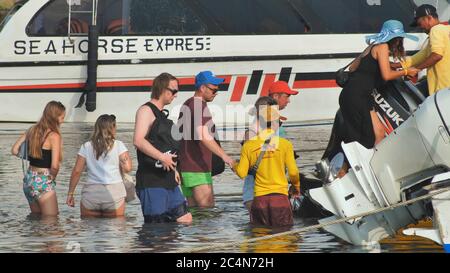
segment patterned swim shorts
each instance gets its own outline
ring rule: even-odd
[[[33,171],[29,169],[26,174],[24,178],[23,189],[25,195],[29,203],[37,202],[40,197],[45,193],[50,191],[55,190],[56,183],[52,179],[48,170],[40,172]]]

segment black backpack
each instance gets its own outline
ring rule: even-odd
[[[152,125],[145,139],[151,143],[155,148],[164,153],[178,154],[179,149],[180,145],[179,141],[175,140],[172,135],[172,128],[174,124],[172,120],[168,119],[169,112],[165,108],[161,111],[153,104],[150,102],[144,104],[151,108],[152,111],[155,116],[155,120]],[[137,151],[138,160],[139,164],[144,164],[146,168],[151,168],[163,170],[161,163],[153,158],[147,156],[138,150]]]

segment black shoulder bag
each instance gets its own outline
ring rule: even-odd
[[[211,175],[214,176],[215,176],[224,172],[225,168],[225,163],[222,159],[222,158],[218,156],[214,153],[212,153],[212,166]],[[221,147],[220,141],[216,137],[214,138],[217,144]]]
[[[349,73],[352,73],[344,71],[349,67],[355,62],[358,62],[358,66],[361,59],[365,54],[368,49],[372,49],[370,48],[374,45],[371,44],[357,57],[348,64],[342,68],[338,70],[335,74],[335,78],[337,85],[343,88],[347,84],[349,77]]]

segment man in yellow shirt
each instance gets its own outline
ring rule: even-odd
[[[427,69],[427,77],[429,94],[431,95],[440,90],[445,88],[450,87],[450,26],[441,24],[440,23],[435,7],[431,5],[425,4],[418,7],[415,12],[415,18],[411,26],[416,27],[418,26],[426,32],[429,36],[428,45],[411,57],[407,57],[405,61],[401,64],[405,68],[413,66],[419,69]]]
[[[253,224],[259,224],[273,226],[285,226],[293,224],[293,216],[291,206],[288,197],[288,183],[285,173],[287,168],[289,177],[292,185],[290,191],[294,197],[298,197],[300,193],[300,189],[299,172],[295,162],[292,143],[285,139],[280,137],[275,134],[278,128],[280,115],[276,105],[270,106],[266,105],[262,105],[257,111],[258,122],[259,126],[267,126],[258,130],[258,135],[245,142],[241,151],[240,162],[234,165],[234,169],[237,175],[241,178],[245,178],[248,174],[250,169],[257,161],[263,147],[265,147],[265,153],[257,169],[255,176],[254,200],[253,201],[250,214],[250,222]],[[266,145],[263,143],[270,138],[270,142]]]

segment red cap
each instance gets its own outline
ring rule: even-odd
[[[276,81],[270,86],[269,91],[269,95],[271,94],[280,93],[284,93],[290,95],[297,95],[298,93],[298,91],[292,90],[285,81]]]

